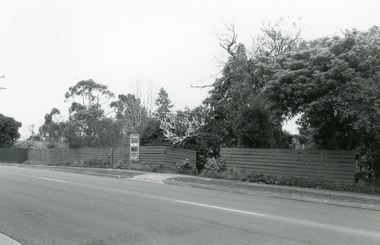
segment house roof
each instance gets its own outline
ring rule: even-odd
[[[19,141],[15,143],[15,147],[17,148],[24,149],[30,149],[28,148],[37,149],[45,149],[47,148],[45,142],[43,141],[32,141],[29,140],[25,141]]]

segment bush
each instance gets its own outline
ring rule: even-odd
[[[167,172],[162,165],[163,164],[155,163],[150,163],[138,164],[140,163],[132,164],[130,163],[129,159],[126,158],[114,164],[114,168],[119,169],[123,169],[140,171],[149,172],[153,172],[162,173]]]
[[[380,150],[371,150],[364,148],[357,148],[356,151],[355,173],[355,182],[357,182],[361,179],[379,179],[380,177]]]
[[[224,178],[223,172],[225,168],[225,163],[223,159],[222,158],[218,158],[212,157],[213,158],[209,158],[204,166],[204,168],[202,171],[201,176],[203,177],[220,178]]]
[[[293,186],[309,188],[324,189],[328,190],[341,191],[361,192],[368,193],[372,193],[376,192],[376,188],[372,187],[355,184],[353,184],[342,182],[331,181],[320,178],[307,178],[296,176],[279,176],[265,175],[261,173],[255,173],[250,176],[247,181],[256,183],[260,183],[276,185],[289,186]]]
[[[184,159],[186,160],[177,160],[175,161],[176,165],[174,169],[174,172],[180,174],[188,174],[195,175],[197,172],[195,168],[191,166],[189,159]]]
[[[270,175],[265,175],[261,173],[257,174],[251,174],[247,179],[248,182],[260,183],[269,184],[278,184],[278,180],[274,177]]]
[[[164,172],[164,170],[162,164],[154,163],[148,163],[150,164],[145,164],[146,169],[144,171],[150,172],[154,172],[159,173]]]
[[[76,164],[78,167],[82,165],[84,167],[102,168],[109,168],[111,167],[111,163],[109,158],[102,158],[100,159],[93,159],[81,161],[82,164]]]
[[[346,191],[368,193],[379,193],[380,189],[374,186],[367,186],[364,184],[352,184],[343,182],[339,182],[331,181],[319,178],[307,178],[296,176],[279,176],[267,175],[262,173],[258,173],[253,171],[249,169],[240,169],[233,167],[235,168],[226,169],[222,171],[218,171],[210,169],[204,169],[200,176],[204,177],[219,178],[223,179],[265,184],[287,186],[293,186],[309,188],[313,188],[330,190],[341,191]]]
[[[223,180],[223,177],[221,173],[216,171],[205,169],[203,169],[200,175],[202,177],[218,178],[220,179],[221,177]]]
[[[219,172],[225,169],[225,163],[223,159],[221,158],[217,158],[213,157],[209,159],[208,159],[206,164],[205,164],[204,168],[208,170],[211,170]]]

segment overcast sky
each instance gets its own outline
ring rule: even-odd
[[[20,132],[24,138],[29,136],[28,126],[33,124],[38,128],[44,123],[44,115],[56,107],[67,117],[69,105],[64,103],[64,95],[68,88],[81,80],[93,79],[94,81],[108,86],[116,95],[136,92],[136,81],[147,84],[153,84],[156,96],[159,88],[164,87],[177,110],[187,106],[193,108],[200,104],[207,94],[205,90],[190,88],[190,85],[210,84],[215,80],[213,76],[221,70],[218,61],[222,52],[215,34],[222,31],[226,22],[235,24],[239,42],[250,46],[252,37],[257,35],[263,22],[274,22],[280,18],[292,21],[302,17],[300,23],[304,26],[303,37],[309,39],[337,34],[347,28],[356,28],[363,31],[375,25],[380,25],[380,0],[345,1],[331,0],[327,1],[257,0],[188,0],[138,0],[134,1],[122,0],[60,0],[0,0],[0,76],[5,75],[0,80],[0,87],[7,88],[0,91],[0,113],[14,118],[24,124]]]

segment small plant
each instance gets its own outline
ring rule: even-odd
[[[163,169],[162,164],[154,163],[149,163],[147,166],[146,170],[143,171],[145,171],[159,173],[163,172]]]
[[[222,178],[225,178],[225,164],[223,159],[213,157],[208,159],[206,165],[205,163],[204,168],[201,174],[202,177]]]
[[[110,168],[111,166],[110,160],[107,158],[103,158],[99,159],[96,159],[84,160],[83,163],[84,166],[96,168]]]
[[[267,175],[265,175],[261,173],[257,174],[252,174],[252,175],[248,177],[247,181],[252,182],[259,183],[272,184],[276,184],[279,182],[274,177]]]
[[[207,162],[204,167],[205,169],[219,172],[225,169],[225,163],[223,159],[219,158],[211,157],[213,158],[208,159]]]
[[[193,168],[190,164],[189,158],[184,160],[177,160],[175,161],[176,165],[175,168],[175,172],[179,174],[195,174],[196,172],[195,168]]]

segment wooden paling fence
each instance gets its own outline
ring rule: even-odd
[[[0,149],[0,162],[9,163],[21,163],[27,160],[28,158],[28,150],[26,149],[8,148],[3,148],[5,149]]]
[[[46,162],[51,165],[67,165],[73,163],[77,161],[81,161],[106,158],[111,159],[112,153],[112,147],[106,147],[104,148],[75,148],[53,149],[29,149],[28,160],[34,160]],[[123,159],[127,153],[128,149],[121,147],[115,147],[113,154],[113,158],[115,162],[119,161]]]
[[[115,147],[112,154],[112,147],[105,147],[103,148],[78,148],[74,149],[70,148],[64,149],[29,149],[28,160],[33,160],[42,161],[52,165],[68,165],[80,161],[108,158],[110,161],[113,156],[113,162],[116,163],[129,158],[129,148],[123,147]],[[160,164],[164,167],[174,167],[177,160],[182,160],[189,159],[191,165],[195,167],[196,155],[195,151],[182,149],[158,146],[142,146],[140,149],[140,160],[134,164],[147,164],[151,163]]]
[[[259,149],[237,148],[221,148],[221,157],[225,160],[226,168],[234,168],[251,170],[256,173],[262,173],[267,175],[282,176],[296,176],[310,178],[320,178],[335,181],[354,182],[355,160],[355,153],[351,151],[302,150],[278,149]],[[115,163],[129,158],[129,148],[123,147],[114,147],[113,155],[111,146],[103,148],[54,149],[0,149],[0,162],[10,162],[21,163],[27,160],[37,160],[52,165],[68,165],[80,161],[107,158],[111,160],[112,155],[114,164]],[[161,146],[144,146],[140,148],[140,161],[133,164],[147,164],[151,163],[158,164],[169,168],[175,166],[176,161],[181,161],[188,159],[191,166],[195,167],[196,159],[196,155],[195,151]]]
[[[270,149],[229,148],[221,148],[221,156],[225,161],[226,168],[248,169],[258,173],[276,176],[295,176],[309,178],[320,178],[332,181],[347,182],[354,182],[355,160],[355,152],[351,151],[313,150]]]
[[[174,148],[170,147],[158,146],[145,146],[140,148],[140,159],[139,163],[154,163],[161,164],[165,168],[169,168],[175,166],[176,161],[182,161],[188,159],[191,166],[195,168],[196,164],[196,152],[193,150]]]

